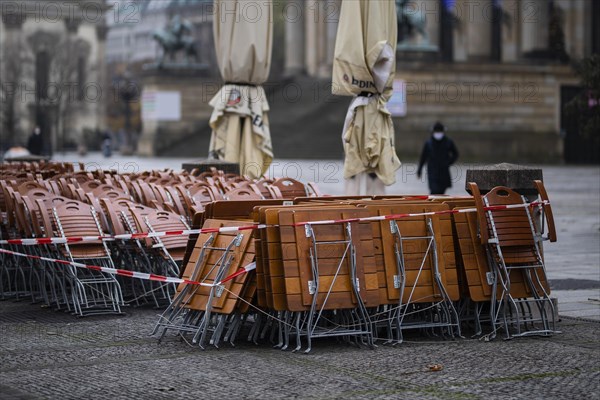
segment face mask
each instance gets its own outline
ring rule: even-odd
[[[442,132],[435,132],[434,131],[433,136],[435,140],[440,140],[444,137],[444,133]]]

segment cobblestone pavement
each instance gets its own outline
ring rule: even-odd
[[[171,336],[159,344],[149,335],[159,311],[147,308],[130,309],[125,316],[105,316],[80,319],[26,302],[0,301],[0,399],[80,399],[112,399],[247,398],[346,398],[467,399],[600,399],[600,323],[592,321],[600,307],[594,299],[599,297],[600,279],[599,168],[544,167],[545,180],[553,205],[560,241],[546,248],[549,278],[559,294],[560,334],[547,338],[521,338],[509,341],[499,339],[489,342],[469,338],[450,340],[409,335],[403,344],[393,347],[380,345],[374,350],[353,347],[328,340],[317,340],[310,355],[294,354],[273,349],[269,343],[251,344],[239,337],[236,347],[225,345],[203,351]],[[332,169],[324,162],[297,162],[304,174],[319,172],[318,179],[302,178],[318,181],[325,192],[335,194],[344,191],[338,172],[331,176],[326,176]],[[405,164],[398,183],[392,190],[397,193],[426,192],[425,184],[406,173],[411,167]],[[136,161],[139,168],[179,168],[181,160],[140,159]],[[464,173],[452,189],[451,194],[463,194]],[[577,302],[587,301],[592,305],[583,313]],[[442,371],[430,372],[428,365],[443,364]],[[123,169],[125,160],[112,159],[118,168]],[[103,161],[92,156],[82,160],[89,163]],[[292,172],[289,162],[276,167]]]
[[[584,399],[600,398],[600,372],[599,323],[563,318],[559,325],[562,333],[549,338],[521,338],[510,341],[498,340],[487,342],[469,338],[452,340],[411,336],[402,344],[394,347],[380,345],[374,350],[353,347],[328,340],[317,340],[309,356],[272,349],[268,342],[255,345],[240,339],[235,348],[228,345],[203,351],[177,339],[169,337],[159,344],[148,334],[156,320],[157,311],[145,308],[134,309],[124,316],[110,316],[79,319],[23,302],[18,303],[0,302],[0,399],[60,398],[65,399],[137,398],[158,399],[239,397],[244,398],[358,398],[463,399],[503,399],[507,398]],[[431,372],[428,367],[432,364],[443,364],[442,371]]]

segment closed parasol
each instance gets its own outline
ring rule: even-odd
[[[232,162],[239,163],[242,174],[254,178],[262,176],[269,166],[273,158],[273,154],[268,117],[269,108],[265,91],[261,85],[268,79],[271,61],[273,29],[272,22],[273,5],[271,1],[215,0],[214,4],[215,8],[213,27],[217,59],[221,75],[225,84],[209,103],[214,109],[209,122],[212,129],[209,157]]]
[[[346,118],[343,131],[343,141],[345,154],[344,169],[344,178],[348,180],[347,190],[348,194],[360,194],[357,187],[361,179],[366,179],[368,191],[377,192],[372,188],[384,185],[392,185],[395,181],[396,172],[401,164],[395,152],[393,121],[386,105],[392,94],[396,63],[397,29],[397,16],[394,0],[353,0],[342,2],[334,57],[332,91],[335,95],[355,96],[351,103]]]

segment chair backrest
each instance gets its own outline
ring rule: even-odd
[[[37,237],[43,237],[44,235],[43,224],[39,209],[36,203],[28,196],[22,196],[22,199],[28,211],[29,217],[31,221],[34,235]]]
[[[171,202],[176,213],[185,216],[189,219],[192,217],[189,212],[184,205],[184,201],[182,198],[181,192],[176,189],[176,187],[168,186],[164,188],[165,192],[169,195]]]
[[[294,179],[290,178],[279,178],[274,181],[272,185],[278,188],[282,194],[284,198],[306,197],[308,195],[304,184]]]
[[[160,184],[152,183],[148,185],[152,191],[156,201],[161,205],[165,203],[165,202],[169,202],[170,200],[169,196],[164,189]]]
[[[148,206],[150,206],[152,200],[158,200],[150,187],[147,182],[141,181],[137,182],[141,191],[143,197],[143,201],[142,204],[144,204]]]
[[[38,222],[40,222],[44,233],[44,237],[52,237],[56,236],[56,226],[54,223],[54,218],[51,213],[52,206],[49,209],[45,202],[41,199],[35,199],[34,201],[37,207],[39,214],[40,218]]]
[[[98,180],[91,180],[80,183],[80,186],[87,192],[92,192],[97,188],[102,185],[102,182]]]
[[[60,187],[57,181],[55,180],[49,180],[48,183],[51,189],[51,192],[55,195],[62,195]]]
[[[149,231],[148,227],[144,222],[144,217],[148,216],[152,214],[158,210],[140,204],[132,203],[128,203],[127,206],[129,212],[127,216],[132,219],[130,221],[135,225],[135,229],[140,233]]]
[[[108,198],[114,200],[120,198],[125,198],[129,197],[126,194],[119,190],[113,189],[109,189],[111,190],[97,190],[91,193],[96,197],[99,198]]]
[[[98,221],[93,217],[92,212],[93,208],[88,204],[77,201],[69,201],[61,204],[54,208],[58,217],[65,236],[92,236],[102,234],[97,224]]]
[[[95,236],[103,236],[104,233],[96,213],[93,207],[87,204],[76,201],[68,201],[55,208],[53,211],[58,225],[58,231],[66,237]],[[81,243],[70,244],[63,249],[64,254],[74,259],[95,258],[102,258],[110,256],[103,242],[97,242],[91,243],[87,242]]]
[[[258,200],[263,199],[263,197],[255,192],[255,191],[249,188],[239,188],[228,191],[225,196],[229,200],[253,200],[251,199]]]
[[[501,246],[530,246],[534,245],[534,232],[532,229],[532,220],[528,209],[524,207],[523,208],[492,210],[486,212],[489,233],[495,232],[495,236]],[[492,189],[483,197],[486,206],[500,206],[521,204],[525,203],[521,195],[509,188],[500,186]]]
[[[203,205],[207,203],[223,199],[223,197],[218,190],[213,186],[203,184],[198,187],[193,186],[188,189],[191,195],[191,199],[198,205]]]
[[[4,192],[6,211],[7,221],[9,226],[14,226],[15,222],[15,214],[14,193],[14,189],[10,186],[3,186],[2,189]]]
[[[33,230],[31,221],[28,219],[26,207],[21,195],[19,192],[13,192],[13,199],[14,203],[16,224],[18,229],[19,234],[23,237],[28,238],[33,237]]]
[[[31,190],[36,189],[46,190],[47,192],[47,188],[39,183],[35,181],[28,181],[20,184],[17,188],[17,192],[21,194],[22,195],[27,195]]]
[[[144,203],[144,196],[141,189],[138,180],[133,180],[135,181],[129,181],[128,187],[129,186],[131,190],[130,191],[136,201],[142,204]]]
[[[148,228],[155,232],[161,232],[185,230],[190,228],[182,221],[180,216],[174,213],[165,211],[158,211],[149,215],[148,215],[143,218],[143,222]],[[177,249],[185,250],[188,241],[188,237],[184,235],[174,235],[170,236],[165,236],[160,238],[160,240],[168,250]]]
[[[103,198],[98,200],[102,210],[106,216],[108,228],[109,232],[113,235],[118,235],[130,233],[124,224],[122,219],[118,213],[119,209],[126,209],[119,205],[114,204],[109,198]]]

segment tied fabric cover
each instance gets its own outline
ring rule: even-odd
[[[273,28],[273,7],[271,1],[249,2],[242,0],[214,0],[215,9],[213,27],[218,65],[225,84],[209,103],[214,109],[209,122],[212,132],[209,150],[210,157],[240,164],[241,173],[255,179],[262,176],[267,170],[273,159],[273,153],[268,118],[269,108],[265,92],[261,85],[268,79],[271,61]]]
[[[347,180],[360,173],[374,173],[386,186],[395,183],[395,173],[401,164],[395,152],[393,121],[386,105],[392,94],[396,63],[397,29],[397,20],[395,2],[391,0],[354,0],[342,2],[334,57],[332,91],[336,95],[355,96],[349,108],[344,125],[343,138],[345,155],[344,176]]]

